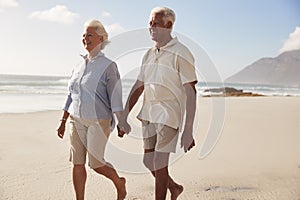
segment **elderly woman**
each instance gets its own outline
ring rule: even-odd
[[[82,41],[84,46],[88,53],[87,55],[83,56],[83,61],[74,69],[68,85],[69,93],[65,105],[63,115],[57,133],[60,138],[63,138],[65,131],[65,124],[69,116],[71,129],[70,138],[71,147],[70,152],[70,160],[73,164],[72,175],[73,173],[73,183],[77,200],[84,200],[85,185],[87,176],[85,166],[87,153],[89,161],[88,165],[96,172],[110,179],[114,184],[117,190],[117,199],[120,200],[126,197],[125,179],[119,177],[113,166],[104,160],[105,147],[110,133],[114,126],[114,119],[113,112],[119,118],[123,108],[122,101],[122,91],[119,72],[116,64],[105,56],[101,51],[108,42],[108,35],[102,24],[97,20],[91,20],[86,23]]]

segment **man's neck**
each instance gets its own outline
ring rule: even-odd
[[[168,35],[166,38],[161,41],[155,43],[157,44],[155,45],[157,49],[159,49],[164,46],[168,43],[173,39],[171,36],[172,35]]]

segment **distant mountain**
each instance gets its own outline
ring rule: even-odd
[[[300,86],[300,50],[294,50],[292,51],[285,52],[274,58],[264,58],[260,59],[252,64],[248,66],[239,72],[225,80],[225,82],[230,83],[238,83],[261,84],[277,85],[296,86]]]

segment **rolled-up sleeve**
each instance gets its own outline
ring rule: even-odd
[[[107,72],[107,77],[106,75],[107,81],[107,93],[111,104],[111,108],[112,112],[116,112],[121,111],[123,110],[122,95],[122,86],[119,72],[117,66],[113,61],[111,64],[112,65],[108,67]]]
[[[68,111],[70,106],[72,102],[71,94],[69,93],[65,102],[65,104],[63,108],[64,111]]]
[[[72,97],[70,89],[71,88],[73,83],[72,84],[71,80],[74,74],[74,69],[71,74],[70,79],[68,83],[68,93],[63,109],[65,111],[69,111],[70,106],[72,102]]]

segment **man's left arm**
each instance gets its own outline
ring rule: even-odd
[[[186,105],[186,118],[185,125],[181,140],[181,147],[183,147],[185,152],[189,151],[189,150],[195,146],[195,142],[193,136],[193,127],[196,109],[196,90],[195,86],[197,82],[198,81],[196,81],[187,83],[183,84],[187,98]]]

